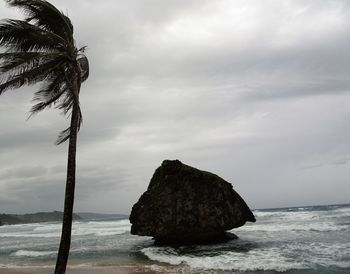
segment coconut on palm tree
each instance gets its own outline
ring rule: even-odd
[[[42,84],[34,94],[35,103],[30,112],[34,114],[52,106],[62,110],[63,114],[71,116],[70,126],[59,134],[56,144],[60,144],[69,140],[66,186],[62,232],[55,273],[65,273],[70,246],[75,184],[75,175],[77,135],[82,121],[79,98],[81,83],[87,79],[89,74],[88,60],[84,54],[85,47],[77,49],[73,35],[73,26],[69,18],[48,2],[43,0],[5,0],[10,6],[21,9],[25,15],[25,20],[3,19],[0,23],[0,95],[8,90],[38,83]]]

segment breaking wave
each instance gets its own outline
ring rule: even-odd
[[[42,251],[24,250],[19,250],[15,252],[10,254],[11,257],[46,257],[52,255],[56,255],[57,253],[57,251]]]

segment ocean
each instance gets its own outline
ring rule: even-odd
[[[74,222],[70,259],[69,263],[75,267],[98,266],[123,266],[142,265],[156,271],[174,273],[224,273],[269,274],[276,273],[297,274],[350,273],[350,205],[298,207],[278,209],[255,210],[254,214],[257,219],[257,223],[248,223],[242,227],[232,230],[239,238],[223,244],[183,246],[176,247],[162,246],[155,246],[152,238],[135,236],[130,234],[130,224],[128,220],[80,221]],[[58,247],[61,227],[61,223],[37,223],[0,227],[0,268],[12,268],[29,266],[42,267],[50,267],[54,265]]]

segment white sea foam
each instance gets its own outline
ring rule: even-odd
[[[1,233],[0,238],[2,237],[6,238],[7,237],[24,238],[47,238],[58,237],[61,235],[58,233],[45,233],[45,234],[25,232],[20,233],[16,232],[12,232],[14,233]]]
[[[267,270],[271,270],[284,271],[292,269],[300,269],[305,268],[305,265],[288,260],[280,255],[278,250],[260,250],[241,253],[237,252],[226,252],[222,254],[213,256],[178,255],[172,248],[152,247],[141,250],[149,259],[164,263],[168,263],[172,265],[178,265],[185,264],[197,269],[208,269],[229,270],[244,271]]]
[[[122,234],[126,232],[130,231],[130,222],[127,220],[121,220],[119,221],[112,221],[104,222],[106,221],[100,222],[96,221],[86,222],[78,222],[74,224],[72,234],[78,236],[90,235],[101,236],[108,236]]]
[[[184,254],[173,248],[169,247],[149,247],[141,250],[149,259],[163,263],[167,263],[173,265],[187,265],[193,268],[210,270],[214,269],[223,270],[249,271],[264,270],[286,271],[293,269],[301,269],[312,268],[316,265],[327,267],[335,266],[340,267],[350,267],[350,261],[345,259],[341,260],[335,259],[338,257],[349,257],[350,243],[336,244],[324,244],[316,243],[309,245],[296,242],[274,247],[259,247],[246,251],[223,251],[217,250]]]
[[[334,209],[328,210],[309,210],[307,207],[303,208],[298,208],[297,210],[289,211],[282,211],[255,210],[254,215],[258,218],[280,218],[283,220],[293,219],[294,220],[304,220],[318,218],[325,218],[334,216],[338,217],[350,217],[350,207],[342,207],[334,206]]]
[[[264,224],[265,223],[258,224],[247,225],[234,230],[232,231],[254,231],[259,232],[257,231],[271,232],[286,231],[293,232],[311,231],[320,232],[341,231],[349,229],[349,226],[347,225],[336,224],[331,222],[312,222],[308,223],[304,222],[303,223],[293,222],[281,222],[283,223],[268,224],[270,223]]]
[[[42,233],[55,232],[59,231],[60,230],[62,225],[58,223],[46,223],[44,224],[39,224],[35,227],[34,227],[33,231]]]
[[[51,238],[60,237],[61,233],[61,224],[57,223],[40,223],[42,224],[19,225],[12,226],[8,228],[0,230],[0,238],[7,238],[11,237],[16,238]],[[96,221],[92,222],[74,222],[72,230],[72,236],[84,236],[88,235],[101,236],[108,236],[122,234],[130,231],[130,222],[127,220],[119,220],[121,221],[99,222]]]
[[[317,218],[319,218],[325,213],[322,211],[318,212],[312,211],[300,211],[282,212],[276,211],[278,212],[268,212],[260,211],[262,212],[257,211],[259,212],[254,212],[255,216],[259,219],[260,218],[268,218],[279,219],[285,221],[291,220],[296,221],[300,221],[309,220]]]
[[[346,208],[338,208],[332,211],[330,211],[330,214],[335,215],[337,218],[350,217],[350,208],[348,207]]]
[[[15,252],[10,254],[11,257],[45,257],[50,255],[57,254],[57,252],[55,251],[42,251],[24,250],[19,250]]]

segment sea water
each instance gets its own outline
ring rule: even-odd
[[[155,246],[152,238],[135,236],[130,234],[130,224],[128,220],[102,221],[78,221],[73,224],[70,264],[79,267],[93,266],[136,265],[142,265],[164,272],[181,273],[255,273],[268,274],[282,272],[290,274],[338,273],[350,274],[350,205],[336,205],[260,210],[254,210],[257,223],[248,223],[242,227],[231,231],[240,237],[224,244],[181,246],[176,247],[162,246]],[[54,265],[60,237],[61,223],[37,223],[20,225],[0,226],[0,267],[21,267],[25,266],[46,267]]]

